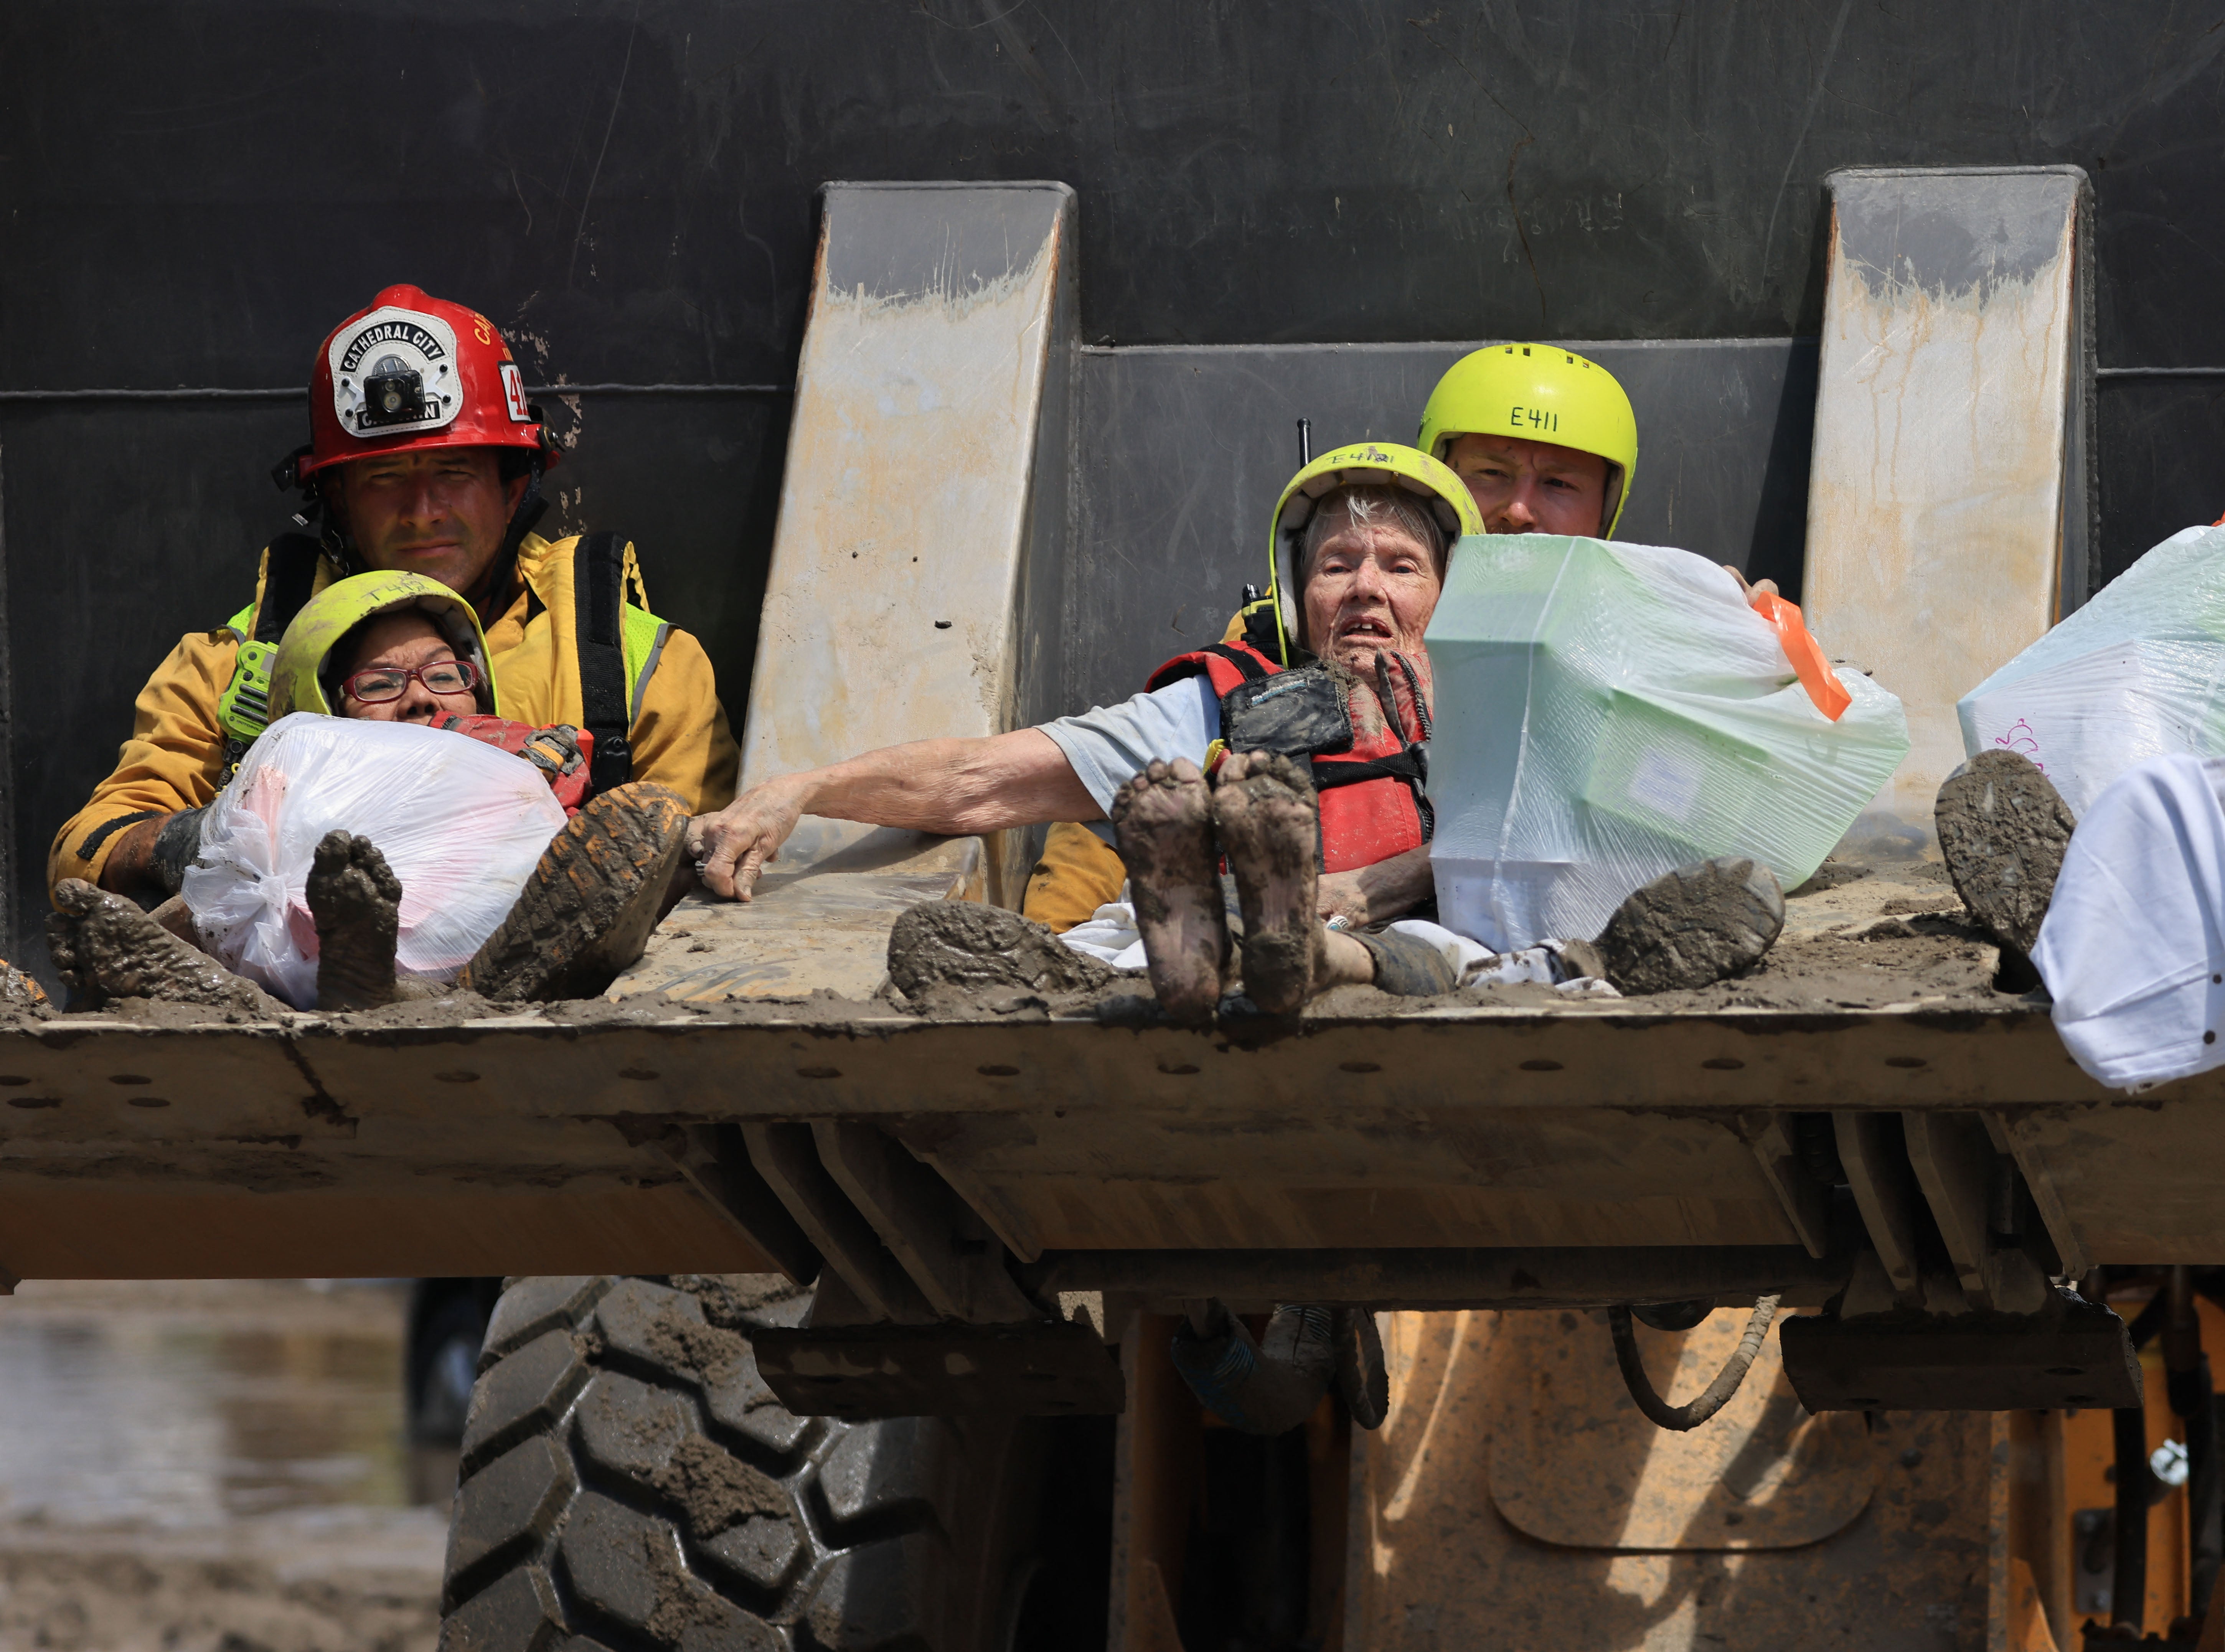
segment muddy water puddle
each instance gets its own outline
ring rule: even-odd
[[[401,1378],[407,1296],[403,1286],[268,1282],[29,1282],[0,1302],[0,1647],[32,1643],[81,1652],[113,1647],[399,1649],[432,1642],[453,1454],[409,1445]]]
[[[79,1524],[142,1523],[177,1529],[277,1512],[342,1508],[397,1510],[446,1499],[434,1462],[406,1444],[401,1377],[406,1296],[402,1287],[342,1285],[320,1289],[300,1282],[193,1282],[153,1285],[31,1282],[0,1307],[0,1519]]]

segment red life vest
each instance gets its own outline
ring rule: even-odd
[[[1380,682],[1343,688],[1318,663],[1289,670],[1246,641],[1214,644],[1174,657],[1152,674],[1146,688],[1153,691],[1194,674],[1205,674],[1220,700],[1224,750],[1275,750],[1309,762],[1320,805],[1322,870],[1334,873],[1367,866],[1427,844],[1434,832],[1434,813],[1426,794],[1429,712],[1419,679],[1404,659],[1394,654],[1377,655]],[[1349,701],[1362,696],[1371,702],[1357,718]]]
[[[589,794],[594,741],[592,731],[564,725],[542,731],[530,725],[488,715],[447,717],[436,726],[462,734],[525,759],[542,769],[567,818],[577,814]]]

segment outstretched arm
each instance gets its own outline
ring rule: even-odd
[[[1104,812],[1082,784],[1056,743],[1033,728],[988,737],[929,740],[884,748],[839,763],[770,780],[745,792],[724,809],[693,821],[688,843],[704,884],[719,897],[746,900],[761,871],[805,813],[958,837],[1048,821],[1101,820]]]

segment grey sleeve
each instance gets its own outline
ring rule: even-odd
[[[1202,766],[1208,749],[1220,734],[1220,703],[1207,676],[1200,674],[1120,703],[1039,725],[1062,750],[1088,793],[1107,812],[1119,788],[1151,761],[1187,757]],[[1110,841],[1110,825],[1098,821],[1091,828]]]

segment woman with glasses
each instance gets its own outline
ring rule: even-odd
[[[592,997],[639,955],[658,915],[682,889],[686,801],[653,782],[628,782],[588,798],[589,738],[567,725],[542,729],[504,718],[478,618],[467,603],[435,581],[410,573],[379,572],[335,582],[305,604],[278,643],[263,690],[271,739],[298,713],[426,725],[428,739],[473,737],[537,765],[568,819],[548,845],[504,920],[452,981],[396,974],[403,889],[377,845],[352,830],[332,830],[320,842],[300,900],[314,921],[317,1009],[350,1010],[460,987],[500,1001]],[[243,980],[227,974],[208,953],[181,896],[148,915],[126,899],[81,880],[57,886],[49,947],[78,1006],[132,995],[275,1010]],[[223,793],[208,807],[171,817],[156,850],[197,858],[201,816],[224,804]],[[453,847],[464,864],[482,851],[465,832]]]

